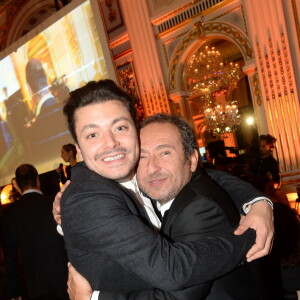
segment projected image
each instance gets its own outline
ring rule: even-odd
[[[60,150],[62,145],[73,141],[67,129],[62,111],[64,101],[70,92],[91,80],[97,80],[109,77],[102,47],[94,19],[90,2],[86,1],[20,47],[0,61],[0,186],[9,183],[17,166],[23,163],[30,163],[36,166],[39,173],[46,172],[57,167],[56,163],[60,160]]]

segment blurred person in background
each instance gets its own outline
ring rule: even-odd
[[[21,195],[20,190],[16,182],[16,178],[15,177],[11,179],[11,182],[12,188],[9,195],[9,200],[12,202],[14,202],[20,199]]]
[[[60,182],[64,184],[66,181],[71,179],[71,169],[78,163],[76,157],[77,153],[76,146],[73,144],[69,143],[62,146],[61,152],[61,156],[64,161],[70,165],[66,166],[62,164],[60,164],[58,169],[57,170],[59,177]]]
[[[36,58],[31,58],[28,62],[26,66],[26,78],[29,89],[34,103],[36,107],[35,118],[38,118],[47,113],[51,111],[57,105],[57,101],[53,96],[50,91],[48,82],[47,75],[40,60]]]
[[[57,233],[55,223],[52,216],[52,209],[53,197],[43,195],[40,189],[40,183],[38,173],[34,166],[27,164],[23,164],[16,169],[16,180],[22,195],[20,199],[12,205],[9,213],[6,217],[7,222],[3,229],[6,234],[3,241],[4,247],[3,251],[5,263],[7,280],[9,284],[9,291],[12,298],[16,298],[21,296],[20,280],[20,274],[18,266],[18,251],[20,252],[22,267],[22,271],[25,283],[26,289],[23,293],[28,295],[28,299],[41,300],[68,300],[67,289],[67,257],[62,237]],[[16,281],[16,286],[11,285]]]
[[[272,179],[274,186],[276,189],[280,187],[280,175],[279,164],[277,160],[273,157],[272,153],[275,148],[276,138],[268,134],[266,135],[260,135],[259,140],[259,153],[257,157],[250,163],[249,167],[249,171],[252,176],[253,180],[259,180],[259,178],[268,178]]]

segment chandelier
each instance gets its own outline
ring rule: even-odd
[[[204,107],[204,115],[206,122],[207,130],[215,135],[220,135],[225,134],[230,132],[234,132],[239,124],[240,115],[239,115],[237,106],[235,101],[230,102],[226,102],[222,105],[221,103],[217,103],[215,106],[211,105]]]
[[[194,53],[189,62],[187,72],[187,88],[191,94],[200,97],[204,105],[204,115],[206,122],[207,130],[216,135],[218,135],[230,132],[234,132],[239,124],[239,117],[237,102],[227,100],[228,96],[237,86],[237,84],[243,73],[239,64],[223,60],[221,53],[213,47],[206,46],[203,50],[200,49]],[[216,98],[221,98],[224,100],[221,103],[216,101]]]

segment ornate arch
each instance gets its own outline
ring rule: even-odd
[[[169,72],[169,91],[178,91],[184,89],[182,77],[183,75],[184,60],[187,55],[188,50],[196,47],[200,43],[204,42],[206,38],[213,37],[215,38],[218,37],[228,40],[237,46],[240,50],[246,63],[254,59],[254,53],[250,42],[245,34],[237,28],[229,24],[220,22],[209,22],[204,24],[201,22],[195,24],[194,29],[187,34],[179,44],[176,49],[170,65]]]
[[[56,12],[56,8],[52,0],[42,0],[38,1],[28,1],[24,3],[24,5],[19,8],[17,13],[13,16],[9,16],[13,19],[10,22],[9,30],[7,33],[5,40],[5,45],[6,47],[10,45],[21,37],[41,23],[54,13]]]

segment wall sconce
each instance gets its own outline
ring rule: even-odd
[[[12,185],[10,184],[7,185],[2,189],[1,194],[1,205],[3,205],[8,204],[12,202],[9,198],[10,193],[12,189]]]

